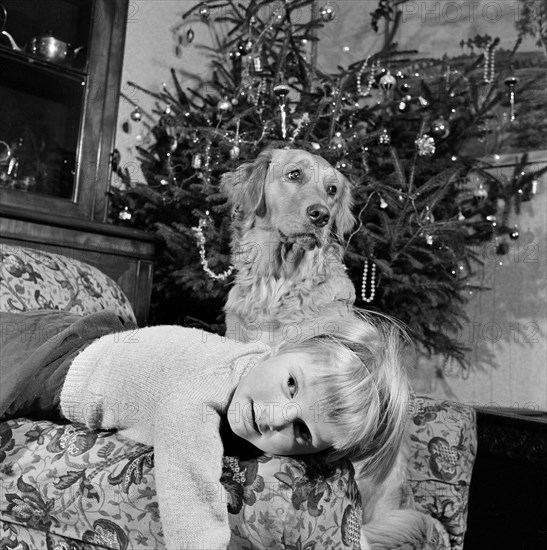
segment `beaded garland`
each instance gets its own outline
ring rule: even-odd
[[[376,286],[376,265],[372,262],[370,281],[370,293],[367,297],[366,289],[367,291],[368,278],[369,264],[369,260],[367,259],[364,261],[363,272],[361,291],[361,297],[363,301],[369,303],[373,301],[375,296]]]

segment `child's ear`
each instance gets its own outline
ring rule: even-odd
[[[272,155],[271,150],[265,150],[258,155],[254,162],[242,164],[233,172],[229,172],[223,175],[221,179],[221,190],[226,193],[233,207],[239,211],[243,216],[255,215],[261,217],[265,217],[267,210],[265,192],[267,173],[271,161]]]

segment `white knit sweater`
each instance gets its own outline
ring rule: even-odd
[[[173,326],[156,326],[105,336],[97,340],[76,357],[67,375],[61,394],[62,413],[71,421],[83,423],[92,429],[117,429],[125,436],[143,444],[155,446],[155,476],[166,550],[226,550],[230,537],[226,499],[220,482],[223,448],[219,433],[219,413],[225,412],[233,391],[241,378],[270,349],[264,343],[242,344],[200,330]]]

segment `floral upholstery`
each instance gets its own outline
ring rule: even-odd
[[[0,248],[0,303],[3,311],[14,312],[41,309],[55,309],[80,313],[91,313],[104,309],[114,309],[118,315],[135,322],[135,317],[127,297],[115,282],[96,268],[78,260],[58,254],[1,243]]]
[[[16,419],[0,423],[0,548],[24,550],[160,549],[164,548],[154,483],[152,450],[110,432],[93,433],[72,424],[61,425],[46,421]],[[294,458],[264,457],[248,461],[226,456],[221,481],[226,491],[232,536],[229,550],[290,549],[314,550],[324,549],[359,550],[360,500],[350,464],[341,462],[329,472],[307,460],[305,464]],[[412,411],[412,455],[409,465],[410,483],[417,509],[432,516],[432,531],[426,550],[460,550],[465,532],[469,484],[476,446],[474,409],[455,403],[418,398]],[[125,318],[134,319],[130,305],[116,283],[94,268],[62,256],[0,244],[0,254],[3,264],[0,270],[0,308],[10,311],[51,308],[87,313],[112,307]]]
[[[15,419],[0,424],[1,516],[4,524],[0,542],[10,540],[13,548],[79,550],[94,548],[149,550],[164,548],[153,474],[153,449],[131,441],[114,432],[92,432],[71,424],[61,425],[46,421]],[[342,462],[328,470],[312,464],[307,466],[295,459],[264,457],[243,462],[231,457],[225,459],[221,481],[226,491],[232,536],[229,550],[257,549],[320,548],[358,550],[361,521],[360,500],[350,464]]]
[[[463,548],[463,540],[467,522],[467,508],[471,476],[477,445],[476,422],[475,412],[472,407],[450,401],[440,401],[424,397],[418,397],[413,404],[411,431],[412,453],[409,465],[409,482],[413,492],[417,509],[429,514],[441,522],[449,534],[452,548],[456,550]]]

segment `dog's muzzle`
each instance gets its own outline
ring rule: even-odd
[[[278,230],[282,242],[288,244],[295,244],[301,247],[306,250],[312,250],[317,247],[320,248],[324,245],[323,240],[320,235],[318,235],[314,232],[304,232],[287,235],[280,230]]]

